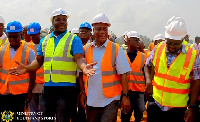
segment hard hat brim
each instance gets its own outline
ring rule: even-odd
[[[165,32],[165,38],[167,38],[175,40],[181,40],[187,35],[175,36],[169,35],[169,34]]]

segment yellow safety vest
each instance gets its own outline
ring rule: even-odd
[[[54,37],[50,37],[50,35],[47,35],[44,40],[42,44],[42,51],[44,55],[44,65],[43,63],[44,69],[44,76],[45,82],[49,82],[50,80],[50,79],[55,83],[63,82],[76,83],[76,74],[77,66],[74,60],[74,57],[70,54],[72,42],[74,38],[75,35],[71,35],[68,31],[60,40],[56,48],[54,50]]]
[[[6,44],[8,42],[8,38],[6,36],[4,39],[0,39],[0,46]]]
[[[154,78],[152,82],[153,86],[153,97],[157,102],[163,106],[174,107],[185,107],[187,106],[187,102],[189,98],[188,96],[189,92],[190,84],[190,80],[189,76],[193,66],[196,56],[196,50],[191,49],[193,48],[186,47],[187,54],[181,52],[176,58],[169,68],[168,66],[167,68],[167,61],[165,49],[166,47],[166,43],[160,43],[156,49],[153,61],[153,65],[155,66],[155,73]]]
[[[193,47],[193,44],[191,44],[184,40],[182,44],[191,48]]]

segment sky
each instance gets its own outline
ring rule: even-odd
[[[51,24],[50,18],[52,11],[58,8],[63,8],[68,13],[70,17],[68,20],[68,30],[79,27],[82,22],[87,22],[91,23],[95,15],[101,13],[105,13],[108,17],[112,26],[109,29],[119,37],[122,36],[125,31],[137,31],[139,34],[144,35],[152,39],[156,35],[160,33],[164,35],[165,30],[165,26],[168,20],[173,16],[180,16],[185,20],[188,34],[191,35],[190,39],[194,40],[194,36],[200,36],[200,0],[0,0],[0,13],[4,18],[6,20],[6,24],[13,20],[21,21],[22,25],[27,25],[32,22],[38,22],[43,28],[49,28]]]

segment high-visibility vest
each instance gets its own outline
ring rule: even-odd
[[[34,42],[33,44],[32,39],[30,42],[26,42],[26,43],[30,48],[34,50]]]
[[[110,41],[109,42],[105,50],[105,52],[101,62],[101,66],[102,84],[103,94],[106,96],[104,97],[111,98],[121,94],[122,89],[120,79],[120,75],[118,75],[115,66],[116,58],[118,54],[119,49],[119,45],[114,43]],[[85,57],[87,64],[89,64],[93,62],[93,47],[92,43],[88,44],[85,44],[83,52],[84,50]],[[88,77],[85,75],[83,75],[83,79],[85,88],[86,95],[87,93]]]
[[[11,61],[10,54],[10,45],[8,44],[5,45],[1,47],[0,56],[1,54],[0,60],[0,64],[2,65],[0,73],[0,93],[2,94],[6,93],[8,87],[9,87],[10,93],[15,94],[21,94],[26,93],[28,92],[30,79],[29,78],[29,73],[26,73],[18,76],[14,75],[10,75],[9,76],[8,71],[11,67],[12,68],[19,66],[15,63],[15,60],[22,63],[22,64],[27,65],[27,63],[29,55],[30,49],[27,45],[21,44],[12,60]]]
[[[6,37],[2,39],[0,39],[0,46],[4,45],[4,44],[8,43],[8,38]]]
[[[144,66],[146,58],[145,54],[138,51],[137,55],[135,59],[131,64],[131,62],[128,56],[126,51],[125,50],[126,57],[128,61],[131,68],[131,70],[132,71],[128,72],[128,77],[129,89],[133,91],[137,91],[144,92],[145,88],[145,80],[144,75],[142,69],[143,65]]]
[[[44,71],[44,78],[45,82],[49,82],[50,80],[50,79],[55,83],[63,82],[76,83],[76,74],[77,66],[74,60],[74,57],[70,54],[72,42],[75,36],[76,35],[71,35],[68,31],[60,40],[56,48],[54,50],[54,37],[51,37],[50,39],[50,35],[47,35],[44,40],[42,44],[42,51],[44,55],[44,65],[43,63]]]
[[[146,49],[144,49],[144,53],[146,57],[146,59],[149,55],[149,53],[150,51]]]
[[[35,82],[38,84],[43,84],[44,82],[44,71],[43,64],[36,72],[36,77]],[[34,45],[36,45],[31,41],[32,42],[26,43],[28,47],[29,46],[35,53],[35,58],[37,55],[37,50],[34,49]]]
[[[191,48],[193,47],[193,44],[191,44],[184,40],[182,44]]]
[[[187,50],[187,54],[181,52],[176,58],[169,68],[167,66],[167,61],[165,49],[166,47],[166,43],[160,43],[157,47],[155,51],[154,59],[153,60],[153,64],[155,67],[155,73],[154,78],[152,82],[153,86],[153,97],[157,102],[163,106],[176,107],[185,107],[187,106],[187,102],[189,98],[188,96],[189,92],[190,84],[190,78],[189,76],[193,66],[196,56],[196,51],[191,48],[187,47],[186,52]]]
[[[155,46],[153,41],[151,44],[149,44],[148,48],[149,52],[153,50]]]

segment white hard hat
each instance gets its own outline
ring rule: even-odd
[[[97,15],[93,18],[92,27],[93,25],[93,24],[98,23],[104,23],[108,24],[108,28],[109,27],[111,26],[110,22],[108,18],[105,14],[101,13]]]
[[[54,17],[59,15],[63,15],[67,16],[67,18],[68,20],[69,16],[65,10],[61,8],[57,8],[59,9],[56,9],[52,12],[50,20],[51,20],[52,23],[53,16]]]
[[[73,28],[71,31],[72,34],[79,33],[79,29],[77,28]]]
[[[135,31],[131,31],[127,33],[127,37],[129,38],[133,37],[138,38],[140,38],[140,35]]]
[[[164,36],[162,34],[158,34],[154,36],[156,37],[153,38],[154,42],[156,40],[165,40]]]
[[[167,24],[170,24],[166,26],[165,34],[165,38],[173,39],[176,40],[180,40],[186,36],[187,35],[187,31],[185,22],[181,17],[177,17],[176,19],[176,17],[169,23]]]
[[[5,23],[5,22],[4,18],[0,15],[0,23]]]

